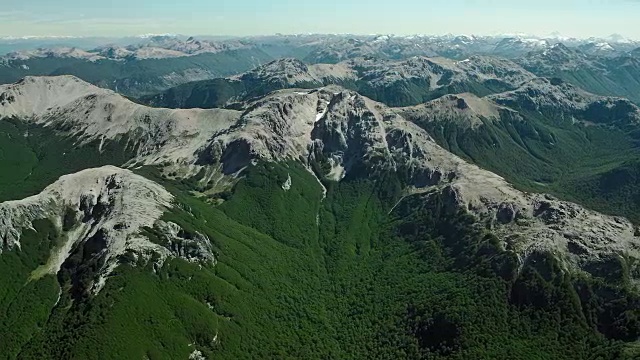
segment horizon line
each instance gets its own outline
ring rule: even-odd
[[[147,38],[163,36],[170,37],[195,37],[246,38],[277,36],[352,36],[364,37],[385,36],[405,38],[410,37],[460,37],[497,38],[501,37],[508,38],[517,38],[522,37],[540,39],[551,39],[582,40],[596,39],[605,40],[615,37],[620,37],[624,40],[640,41],[640,39],[619,34],[620,33],[613,33],[607,36],[567,36],[557,32],[553,32],[547,35],[539,35],[523,32],[491,33],[446,33],[442,34],[432,33],[395,34],[391,33],[357,33],[353,32],[335,33],[314,32],[302,33],[278,33],[267,33],[247,35],[215,34],[201,34],[193,35],[174,33],[149,33],[125,35],[34,35],[12,36],[0,36],[0,40],[29,40],[60,39],[88,39],[115,38],[119,39],[132,38]]]

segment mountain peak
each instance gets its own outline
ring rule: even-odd
[[[66,175],[47,187],[39,194],[25,199],[0,203],[0,236],[8,248],[20,247],[20,237],[24,228],[30,228],[33,220],[48,219],[60,224],[73,222],[73,235],[66,238],[59,252],[54,252],[44,266],[34,272],[33,276],[41,276],[48,273],[56,275],[76,245],[94,240],[105,248],[95,254],[102,259],[99,271],[101,278],[93,284],[92,289],[96,293],[104,284],[105,277],[114,269],[111,265],[117,263],[117,257],[129,249],[140,253],[149,252],[158,253],[165,257],[171,252],[139,236],[139,232],[145,227],[152,227],[160,218],[165,210],[171,206],[173,196],[159,185],[130,171],[113,166],[107,166],[99,168],[87,169],[74,174]]]
[[[91,95],[107,95],[120,97],[112,91],[100,88],[86,82],[74,76],[68,75],[60,75],[62,76],[42,77],[28,76],[24,78],[16,83],[7,85],[0,85],[0,115],[9,116],[29,116],[33,114],[41,114],[55,107],[63,106],[80,98]]]
[[[298,59],[292,58],[281,58],[268,63],[256,69],[256,70],[261,71],[285,71],[283,72],[292,71],[304,72],[308,71],[308,66]]]
[[[253,86],[259,86],[256,82],[260,82],[270,87],[281,88],[294,87],[298,86],[307,88],[311,85],[318,87],[323,85],[323,81],[313,74],[309,66],[297,59],[289,58],[285,58],[270,62],[235,78],[247,82]]]
[[[470,93],[462,93],[458,94],[450,94],[417,106],[402,108],[401,113],[405,118],[423,121],[445,123],[450,122],[455,123],[463,127],[467,127],[474,128],[483,124],[483,120],[495,120],[500,118],[500,112],[506,109],[487,98],[482,98]]]

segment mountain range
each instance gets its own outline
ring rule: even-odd
[[[634,50],[640,49],[640,43],[617,37],[606,39],[539,38],[519,36],[388,36],[310,35],[257,37],[208,40],[164,35],[140,39],[127,46],[120,40],[111,45],[83,48],[71,46],[18,50],[0,58],[0,83],[14,82],[25,76],[71,74],[96,85],[116,90],[126,95],[135,97],[153,94],[187,82],[225,77],[248,71],[257,66],[282,58],[296,58],[309,64],[324,63],[333,64],[360,58],[371,58],[393,62],[415,57],[446,58],[462,61],[474,56],[487,56],[511,59],[538,75],[545,76],[558,76],[598,94],[623,96],[637,101],[638,67]],[[575,69],[582,66],[589,62],[587,68]],[[561,40],[563,47],[556,46]]]
[[[635,82],[633,43],[617,39],[618,54],[603,54],[590,48],[587,40],[563,39],[568,45],[553,45],[549,39],[474,37],[421,37],[309,35],[219,40],[151,38],[133,47],[107,46],[100,50],[38,51],[5,58],[0,97],[0,329],[0,351],[7,359],[78,358],[192,358],[386,358],[635,359],[639,355],[640,195],[636,185],[640,169],[640,109],[633,97]],[[56,63],[55,76],[25,76],[17,68],[40,75]],[[187,79],[192,69],[211,69]],[[184,73],[167,81],[167,72]]]
[[[313,88],[324,85],[337,84],[392,106],[415,105],[450,93],[473,92],[482,95],[514,89],[536,76],[510,61],[497,58],[476,56],[463,61],[455,61],[444,58],[415,57],[399,61],[384,61],[368,58],[359,58],[335,64],[321,64],[307,65],[297,59],[279,59],[240,75],[225,78],[188,83],[159,94],[142,98],[141,101],[157,106],[182,108],[191,107],[221,107],[256,96],[266,95],[272,91],[289,88]]]

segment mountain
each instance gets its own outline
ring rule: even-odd
[[[0,38],[0,48],[6,47],[13,57],[45,57],[49,54],[65,53],[70,49],[86,52],[97,58],[105,58],[115,60],[156,58],[188,56],[257,47],[269,54],[273,58],[294,57],[310,63],[334,63],[365,56],[371,56],[383,59],[400,60],[416,56],[445,57],[460,60],[476,55],[487,55],[516,58],[535,50],[543,50],[552,44],[561,43],[571,48],[579,48],[588,53],[610,53],[617,56],[627,53],[638,47],[640,43],[618,36],[582,39],[567,37],[558,34],[546,37],[538,37],[521,34],[492,36],[462,35],[412,35],[408,36],[386,35],[349,35],[309,34],[307,35],[285,35],[257,36],[240,38],[226,37],[190,37],[179,35],[154,35],[124,38],[26,38],[22,39],[10,38]]]
[[[231,106],[235,103],[247,100],[253,97],[265,95],[272,91],[290,88],[299,88],[310,89],[325,85],[336,84],[359,92],[366,96],[391,106],[414,105],[449,93],[468,92],[484,95],[514,89],[535,76],[510,61],[496,58],[476,56],[462,61],[454,61],[442,58],[432,58],[416,57],[401,61],[383,61],[361,58],[336,64],[320,64],[308,65],[294,59],[283,59],[272,62],[241,75],[223,79],[216,79],[185,84],[156,95],[141,98],[140,101],[149,105],[174,108],[206,108]]]
[[[315,88],[331,83],[345,83],[355,80],[355,72],[345,64],[331,65],[327,64],[307,65],[296,59],[280,59],[263,65],[241,75],[224,78],[187,83],[168,90],[162,93],[141,98],[141,102],[154,106],[174,108],[209,108],[230,106],[234,103],[244,101],[259,96],[263,96],[273,91],[290,88]]]
[[[553,75],[553,72],[559,70],[572,70],[584,67],[591,68],[600,65],[580,50],[567,47],[561,43],[558,43],[542,51],[533,51],[519,61],[523,67],[528,68],[535,69],[537,73],[542,73],[548,76]]]
[[[29,78],[0,88],[0,190],[1,235],[0,276],[1,346],[8,358],[117,358],[360,357],[459,358],[510,357],[576,358],[595,355],[611,359],[638,356],[633,344],[640,334],[635,315],[638,245],[638,229],[626,219],[604,215],[548,195],[520,191],[503,178],[466,161],[443,148],[405,108],[392,108],[339,86],[274,91],[239,104],[239,109],[151,109],[71,76]],[[433,121],[444,121],[440,114],[467,113],[470,120],[515,112],[506,101],[533,87],[546,88],[537,82],[487,99],[468,94],[443,97],[413,109],[417,113],[439,109]],[[293,63],[283,67],[285,73],[297,69]],[[583,103],[571,98],[560,103]]]
[[[521,66],[539,76],[557,77],[591,92],[602,95],[626,97],[637,103],[640,101],[638,95],[640,87],[640,62],[636,59],[626,55],[603,58],[590,56],[577,49],[571,49],[559,43],[549,49],[539,52],[533,52],[517,61]]]
[[[267,55],[259,50],[252,49],[174,58],[123,61],[102,60],[94,61],[85,59],[49,57],[41,58],[31,58],[24,60],[6,60],[0,67],[0,82],[6,83],[16,81],[25,76],[34,75],[73,75],[100,86],[112,89],[124,94],[137,96],[147,93],[152,93],[187,82],[235,74],[247,70],[272,59]]]
[[[415,56],[437,56],[437,54],[427,41],[426,45],[420,38],[406,39],[383,35],[379,36],[361,38],[355,37],[345,37],[338,39],[333,39],[326,41],[319,47],[304,58],[305,61],[311,63],[338,63],[346,60],[364,57],[375,57],[383,59],[393,59],[397,60]]]
[[[628,40],[617,38],[598,38],[580,39],[560,36],[539,37],[520,34],[516,35],[485,36],[465,35],[455,35],[433,36],[426,35],[404,36],[383,35],[371,36],[357,36],[349,35],[315,39],[321,46],[312,46],[313,50],[303,58],[308,63],[336,63],[360,57],[374,57],[387,60],[400,60],[415,56],[444,57],[458,60],[462,60],[475,55],[492,56],[514,59],[522,57],[533,51],[543,51],[552,47],[552,45],[560,43],[572,49],[580,49],[585,52],[593,55],[620,56],[636,48],[639,43]]]
[[[180,101],[169,92],[141,101],[155,106],[176,107],[242,107],[242,101],[282,88],[312,88],[320,84],[339,83],[364,95],[392,106],[428,103],[410,110],[411,120],[424,126],[445,147],[466,159],[498,173],[525,189],[548,192],[589,205],[603,211],[636,219],[640,213],[634,204],[622,200],[627,196],[633,196],[634,191],[621,187],[614,197],[618,199],[615,206],[603,200],[604,193],[598,177],[621,167],[634,169],[637,161],[637,133],[638,111],[635,105],[623,98],[609,98],[591,94],[558,78],[538,78],[510,61],[487,57],[473,57],[462,62],[443,59],[413,58],[405,61],[391,62],[361,59],[340,63],[340,74],[349,74],[358,78],[335,76],[328,82],[315,75],[317,65],[305,65],[298,61],[288,60],[283,63],[296,64],[287,68],[298,69],[285,76],[276,62],[233,80],[219,80],[224,84],[235,84],[241,90],[232,92],[216,81],[183,85],[179,89],[189,96]],[[573,51],[561,46],[551,48],[557,58],[573,55]],[[609,139],[618,139],[614,147],[608,143]],[[633,177],[624,180],[627,187],[632,183]],[[257,91],[248,96],[245,88]],[[286,79],[306,79],[287,83]],[[215,98],[217,103],[205,102]],[[567,168],[573,169],[571,174],[566,173]]]
[[[579,46],[579,50],[589,55],[606,57],[609,56],[613,56],[617,55],[616,49],[612,45],[607,42],[590,42]]]
[[[549,48],[550,44],[545,40],[533,38],[519,37],[513,37],[511,38],[505,38],[498,43],[493,51],[495,55],[510,58],[518,57],[532,51]]]
[[[430,36],[424,35],[407,36],[377,35],[367,36],[314,34],[316,35],[282,35],[239,38],[199,38],[169,35],[118,39],[104,39],[102,44],[95,46],[97,39],[67,39],[59,43],[33,39],[34,45],[26,46],[22,39],[11,52],[0,59],[0,83],[10,83],[31,75],[74,75],[94,84],[115,90],[127,96],[139,97],[154,94],[188,82],[213,79],[235,75],[277,59],[294,58],[309,64],[334,64],[366,58],[389,62],[408,60],[415,57],[446,58],[461,61],[476,57],[497,57],[513,59],[530,71],[542,76],[557,76],[581,86],[594,93],[628,97],[637,102],[637,73],[636,64],[627,64],[630,52],[638,47],[638,43],[617,37],[604,39],[576,39],[559,36],[544,38],[520,35],[485,36],[463,35]],[[554,59],[553,54],[563,51],[550,44],[562,42],[562,47],[574,52],[573,57],[587,57],[581,61]],[[581,66],[588,63],[590,67],[582,70]]]
[[[421,105],[403,109],[404,116],[427,130],[440,145],[464,158],[501,175],[522,189],[549,192],[559,197],[579,202],[605,212],[632,217],[636,222],[640,213],[632,200],[637,196],[629,183],[634,177],[617,176],[618,184],[606,183],[604,179],[625,169],[633,169],[640,159],[638,149],[638,125],[640,121],[640,109],[627,99],[596,96],[558,79],[534,79],[516,90],[480,98],[470,95],[452,95]]]
[[[94,262],[102,264],[98,271],[98,278],[91,284],[83,284],[86,288],[72,290],[99,292],[113,268],[118,265],[118,257],[129,251],[134,250],[141,254],[159,253],[165,257],[171,252],[136,236],[144,227],[153,226],[172,201],[172,195],[158,185],[127,170],[108,166],[106,167],[84,170],[78,173],[64,176],[37,195],[20,200],[4,202],[0,208],[2,215],[2,234],[5,250],[10,251],[21,248],[20,238],[24,229],[29,229],[34,221],[47,219],[61,225],[65,231],[75,230],[60,246],[59,252],[50,258],[48,262],[34,271],[34,276],[42,277],[48,274],[56,275],[71,255],[73,248],[84,247],[87,255],[94,255],[83,259],[88,263]]]
[[[535,76],[510,61],[491,57],[475,56],[464,60],[454,61],[442,58],[428,58],[418,57],[398,62],[356,61],[353,66],[360,73],[360,78],[357,84],[357,90],[364,95],[391,106],[413,105],[451,93],[471,92],[480,95],[486,95],[516,88],[524,82]]]
[[[115,44],[99,46],[90,50],[85,50],[74,47],[39,48],[32,50],[22,50],[8,53],[5,58],[12,60],[23,60],[48,57],[85,59],[93,61],[109,59],[111,60],[156,59],[191,56],[207,53],[216,53],[251,48],[251,44],[236,40],[229,40],[216,42],[204,40],[200,40],[190,37],[185,40],[172,36],[152,36],[143,41],[125,46],[120,46]]]

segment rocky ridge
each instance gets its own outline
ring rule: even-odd
[[[543,75],[550,76],[554,75],[558,71],[564,71],[578,69],[596,69],[601,68],[599,63],[578,49],[568,47],[561,43],[559,43],[540,51],[533,51],[521,58],[517,60],[519,64],[530,71]]]
[[[164,106],[181,108],[202,107],[237,107],[237,103],[256,97],[263,96],[272,91],[289,88],[301,88],[310,89],[335,84],[351,89],[392,106],[414,105],[448,93],[467,92],[473,91],[481,95],[516,89],[522,84],[536,77],[510,60],[481,56],[474,56],[461,61],[455,61],[443,58],[414,57],[399,61],[382,61],[366,58],[359,58],[335,64],[316,64],[308,65],[296,59],[282,59],[271,62],[246,73],[228,78],[202,81],[183,85],[159,94],[141,99],[142,102],[155,106]]]
[[[47,263],[34,271],[32,277],[40,277],[46,274],[57,274],[70,256],[80,250],[84,253],[83,258],[84,262],[97,261],[100,265],[90,287],[81,291],[99,292],[109,275],[121,261],[120,256],[130,253],[135,257],[147,260],[154,258],[155,265],[161,265],[167,257],[177,257],[192,261],[214,264],[215,260],[209,239],[200,233],[188,234],[175,223],[160,221],[161,216],[173,206],[173,196],[158,184],[128,170],[112,166],[97,168],[87,169],[74,174],[65,175],[36,195],[25,199],[0,203],[0,251],[11,251],[22,246],[21,239],[24,229],[31,229],[33,221],[45,219],[53,222],[61,237],[61,243],[53,250]],[[160,230],[165,244],[154,243],[142,232],[146,228],[156,228]]]
[[[196,109],[179,110],[148,108],[132,102],[112,91],[98,88],[72,76],[58,77],[28,77],[15,84],[0,86],[0,117],[14,117],[55,129],[64,128],[63,132],[76,136],[81,143],[85,143],[98,140],[103,141],[120,140],[128,136],[128,147],[135,150],[135,163],[146,164],[157,164],[167,161],[180,164],[192,164],[194,152],[214,134],[228,128],[238,120],[239,112],[219,109],[205,110]]]
[[[170,36],[154,36],[143,42],[126,46],[106,45],[89,50],[85,50],[73,47],[45,48],[40,48],[33,50],[22,50],[7,54],[4,58],[8,60],[26,60],[36,58],[47,58],[45,57],[83,59],[93,62],[101,60],[114,60],[119,61],[137,59],[137,60],[182,57],[192,56],[207,53],[216,53],[246,48],[250,46],[239,41],[231,41],[215,42],[197,39],[190,37],[185,40]]]
[[[241,49],[254,46],[268,49],[273,47],[284,48],[285,52],[275,57],[285,57],[298,51],[305,55],[304,60],[313,63],[335,63],[359,57],[375,57],[381,59],[404,59],[415,56],[446,57],[460,60],[475,55],[490,55],[511,58],[518,58],[531,51],[544,50],[558,43],[562,43],[569,47],[580,49],[589,55],[600,56],[618,56],[637,48],[640,43],[618,36],[599,38],[580,39],[555,35],[543,37],[509,34],[494,36],[462,35],[415,35],[403,36],[386,34],[374,35],[335,35],[309,34],[307,35],[281,35],[223,39],[212,39],[166,35],[158,35],[135,39],[108,39],[118,44],[107,44],[90,49],[80,41],[75,49],[71,38],[67,42],[72,46],[44,48],[10,53],[9,58],[69,57],[90,59],[94,61],[107,59],[114,60],[158,58],[191,56],[199,54]],[[28,44],[28,38],[21,41]],[[9,41],[13,39],[0,39]]]
[[[587,124],[602,124],[625,125],[640,123],[640,108],[627,99],[615,97],[598,96],[587,92],[575,86],[556,78],[549,79],[543,78],[538,78],[524,84],[518,89],[504,93],[488,96],[487,99],[512,108],[548,114],[557,119],[568,119],[572,121],[580,121]]]
[[[103,263],[93,290],[98,291],[104,283],[105,278],[117,264],[117,257],[129,251],[148,257],[154,252],[165,258],[170,255],[170,251],[149,241],[139,234],[143,227],[151,227],[171,205],[173,197],[161,186],[131,172],[117,167],[108,166],[85,170],[78,173],[64,176],[37,195],[21,200],[0,203],[0,236],[5,251],[21,246],[20,240],[23,229],[32,227],[32,222],[41,219],[49,219],[58,228],[64,238],[63,243],[55,249],[47,263],[36,271],[38,277],[46,273],[55,274],[59,271],[65,261],[77,247],[90,243],[92,248],[92,257],[101,258]]]
[[[524,261],[529,254],[539,251],[554,252],[569,269],[580,268],[591,261],[612,256],[638,257],[640,242],[633,224],[624,219],[607,216],[543,195],[525,193],[517,190],[499,176],[468,163],[440,147],[424,130],[403,117],[403,109],[393,109],[369,99],[355,92],[334,86],[307,91],[283,90],[246,104],[242,111],[221,110],[207,111],[152,109],[123,100],[116,101],[112,92],[102,92],[95,96],[110,100],[115,114],[121,105],[128,115],[141,113],[149,116],[145,121],[118,122],[87,98],[86,92],[97,91],[87,84],[81,86],[76,99],[65,98],[71,109],[81,109],[75,117],[68,109],[51,116],[51,110],[60,99],[51,102],[60,91],[55,87],[80,81],[64,77],[27,80],[33,83],[42,82],[52,84],[40,93],[25,94],[25,82],[0,92],[5,98],[14,97],[11,103],[0,104],[0,115],[17,115],[52,127],[61,122],[70,125],[78,138],[104,136],[108,139],[125,133],[136,134],[140,139],[157,138],[165,141],[150,140],[138,161],[170,167],[178,165],[204,168],[225,175],[237,174],[254,161],[301,161],[304,165],[321,164],[319,177],[337,181],[346,177],[367,174],[373,177],[385,173],[396,173],[409,186],[408,193],[442,194],[451,209],[466,209],[477,217],[480,223],[489,223],[506,248],[516,251]],[[466,95],[441,100],[447,108],[465,111],[465,106],[483,115],[489,115],[501,110],[500,106]],[[177,121],[195,113],[199,114],[198,121]],[[220,125],[221,113],[226,122]],[[180,156],[172,154],[179,148]]]
[[[511,109],[500,105],[486,98],[482,98],[469,93],[447,95],[420,105],[399,109],[402,116],[410,120],[419,119],[422,121],[442,123],[453,123],[457,124],[463,128],[475,128],[483,124],[485,120],[494,121],[499,120],[505,116],[509,116],[513,118],[519,117],[517,111]]]

